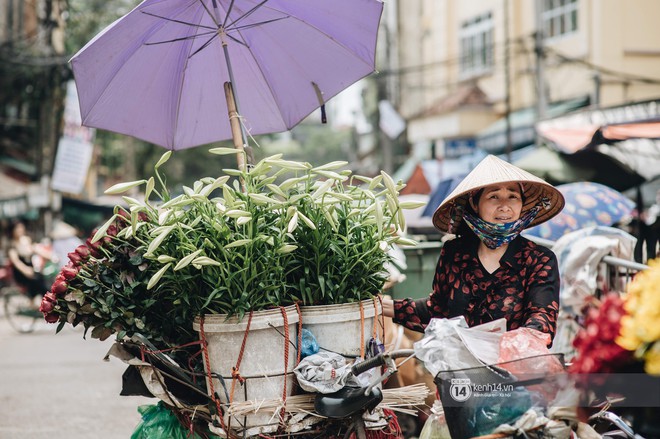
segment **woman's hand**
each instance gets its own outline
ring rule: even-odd
[[[26,278],[31,279],[35,279],[35,272],[31,267],[26,264],[22,262],[16,250],[12,248],[8,253],[9,259],[12,265],[23,274]]]
[[[390,317],[390,318],[394,317],[394,309],[393,300],[388,298],[383,298],[382,301],[382,305],[383,315],[386,317]]]

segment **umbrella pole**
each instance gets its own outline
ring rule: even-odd
[[[238,168],[242,171],[246,171],[246,165],[245,160],[247,156],[247,165],[254,165],[254,159],[251,148],[247,144],[241,125],[240,116],[237,110],[236,103],[231,82],[224,82],[224,88],[227,104],[228,113],[234,146],[237,150],[237,156]]]

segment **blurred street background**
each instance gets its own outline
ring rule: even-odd
[[[658,213],[653,209],[660,184],[660,32],[654,18],[660,14],[660,3],[655,0],[637,0],[634,7],[620,0],[405,0],[391,0],[384,5],[375,53],[376,71],[326,102],[327,124],[317,110],[290,131],[253,138],[256,160],[275,153],[316,164],[345,159],[355,173],[370,176],[384,170],[407,184],[403,196],[434,203],[409,218],[409,232],[421,241],[438,242],[428,214],[441,200],[447,182],[464,175],[487,154],[497,155],[555,184],[589,181],[606,185],[623,193],[636,204],[625,225],[633,235],[645,238]],[[104,190],[118,182],[146,178],[165,149],[133,137],[81,126],[77,94],[69,61],[97,33],[140,3],[136,0],[4,0],[0,5],[0,229],[0,258],[8,246],[10,225],[21,218],[35,241],[51,235],[58,219],[71,224],[82,238],[105,220],[123,199],[104,195]],[[164,168],[174,193],[202,176],[213,176],[236,161],[231,156],[208,156],[208,146],[232,146],[228,141],[177,151]],[[639,251],[635,259],[643,264],[652,253]]]
[[[155,404],[157,400],[134,396],[128,397],[119,395],[122,381],[121,377],[126,365],[114,357],[107,362],[102,361],[113,341],[100,342],[94,339],[83,340],[83,331],[66,326],[59,334],[54,335],[56,325],[40,323],[32,334],[19,334],[9,326],[4,315],[0,310],[0,403],[0,439],[52,439],[56,438],[79,439],[101,438],[108,439],[128,439],[141,419],[136,407],[143,404]]]

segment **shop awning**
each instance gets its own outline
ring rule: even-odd
[[[555,144],[558,149],[569,154],[574,153],[584,148],[601,144],[631,139],[660,139],[660,100],[653,100],[626,105],[592,110],[577,111],[571,114],[542,121],[537,124],[536,129],[539,135]]]
[[[536,127],[538,134],[549,141],[552,146],[559,151],[572,155],[591,155],[597,153],[607,157],[637,175],[644,181],[651,181],[660,177],[660,99],[621,106],[579,112],[539,122]]]
[[[534,125],[536,121],[536,107],[529,107],[511,112],[509,116],[511,127],[512,145],[512,149],[515,150],[529,145],[535,141],[536,133]],[[501,118],[477,135],[477,148],[481,149],[491,154],[501,154],[505,152],[507,147],[506,118]],[[589,101],[588,96],[559,102],[549,105],[547,112],[547,117],[554,117],[565,114],[588,105]]]
[[[590,181],[595,175],[595,171],[589,168],[584,169],[577,166],[565,158],[563,154],[543,146],[535,147],[531,153],[520,159],[511,161],[513,164],[547,181],[552,184],[561,184],[579,181]]]

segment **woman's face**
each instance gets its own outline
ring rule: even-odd
[[[520,218],[523,204],[520,185],[517,183],[507,183],[485,187],[475,208],[476,212],[480,218],[487,222],[503,224],[511,222]]]
[[[26,234],[26,229],[24,224],[22,223],[18,223],[14,226],[13,231],[13,239],[17,239],[21,237]]]

